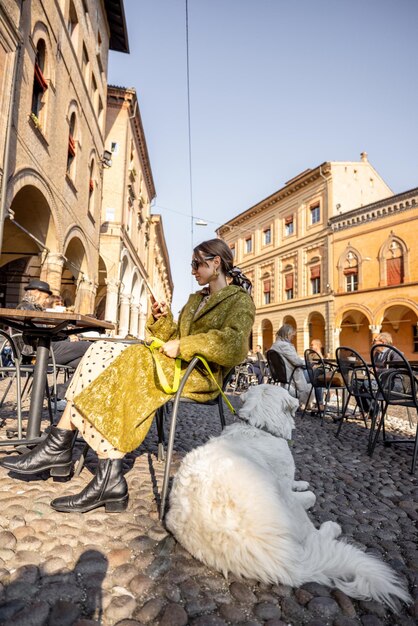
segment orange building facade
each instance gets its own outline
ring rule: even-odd
[[[390,330],[397,345],[408,355],[414,354],[415,346],[418,292],[416,287],[418,260],[412,250],[418,231],[415,190],[396,196],[368,161],[366,152],[358,162],[326,162],[315,168],[307,170],[288,182],[278,191],[220,227],[218,233],[234,251],[235,261],[253,281],[256,316],[252,339],[253,345],[260,344],[265,351],[271,346],[278,328],[284,323],[289,323],[297,329],[296,348],[301,355],[313,338],[321,339],[325,354],[332,355],[338,345],[348,344],[367,356],[373,334],[381,330]]]
[[[409,358],[417,358],[418,348],[418,248],[416,244],[418,237],[418,187],[411,190],[354,210],[343,216],[336,216],[330,220],[330,241],[334,262],[334,324],[335,342],[341,345],[348,345],[366,356],[373,336],[382,331],[391,332],[394,344]]]

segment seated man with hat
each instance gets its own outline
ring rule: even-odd
[[[92,342],[84,341],[79,341],[75,335],[64,340],[51,342],[51,347],[54,353],[55,359],[57,365],[67,365],[76,368],[79,363]],[[32,279],[25,288],[25,295],[17,307],[18,309],[43,311],[52,292],[48,283],[38,279]],[[18,345],[23,356],[28,357],[33,357],[36,345],[26,343],[23,336],[23,345]],[[57,392],[58,400],[63,399],[70,380],[65,383],[57,386]],[[64,400],[62,405],[58,405],[59,410],[64,408]]]

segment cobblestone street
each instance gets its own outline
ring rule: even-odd
[[[56,513],[48,504],[53,497],[80,490],[89,480],[95,464],[94,454],[90,453],[81,476],[64,484],[46,476],[32,480],[12,479],[4,469],[0,468],[0,572],[1,588],[0,623],[9,626],[94,626],[138,626],[142,624],[172,626],[222,626],[226,624],[280,626],[284,624],[319,626],[386,625],[413,626],[418,620],[418,547],[416,523],[418,519],[418,478],[409,474],[412,446],[377,447],[372,460],[366,453],[368,432],[358,420],[344,425],[339,439],[334,438],[337,426],[331,420],[322,425],[317,417],[308,416],[302,421],[299,417],[292,447],[299,479],[308,480],[318,499],[310,515],[317,526],[325,520],[334,520],[343,527],[343,536],[382,558],[407,579],[415,604],[409,607],[402,606],[397,616],[378,603],[353,601],[341,592],[312,583],[297,589],[223,577],[194,559],[177,544],[158,521],[158,493],[161,488],[163,465],[156,460],[156,433],[154,427],[140,450],[126,457],[126,476],[130,491],[130,503],[125,513],[106,514],[103,508],[85,515]],[[182,455],[220,432],[217,410],[193,406],[182,409],[175,445],[174,472]],[[402,415],[390,420],[388,430],[410,435],[413,431]],[[77,445],[75,456],[80,455],[81,445]]]

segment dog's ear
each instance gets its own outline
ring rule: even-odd
[[[276,436],[288,439],[292,437],[292,431],[294,424],[293,416],[298,406],[298,401],[293,398],[287,391],[280,387],[266,384],[252,387],[248,390],[243,406],[239,411],[239,416],[253,426],[264,429]]]

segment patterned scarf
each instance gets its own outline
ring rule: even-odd
[[[251,295],[252,287],[251,281],[244,275],[241,269],[235,266],[227,274],[232,278],[232,284],[242,287],[246,291]]]

